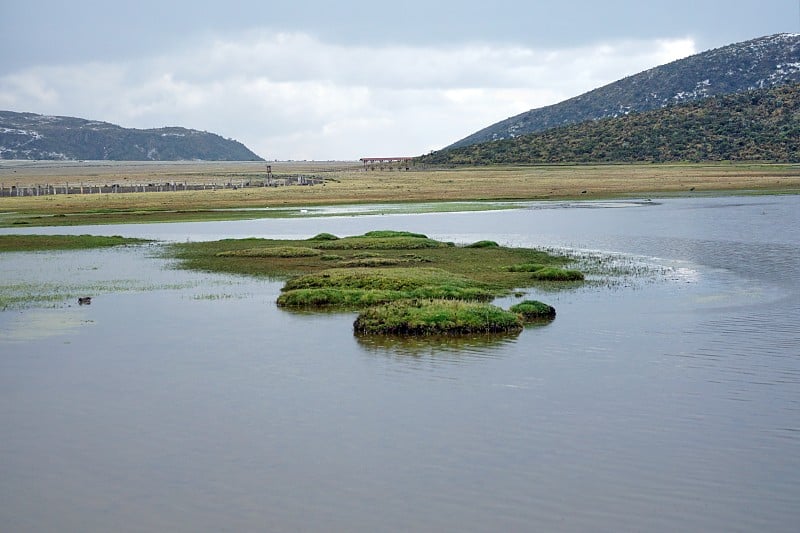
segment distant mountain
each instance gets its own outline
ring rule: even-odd
[[[445,148],[445,150],[547,130],[551,128],[660,108],[676,103],[692,101],[714,95],[734,93],[800,81],[800,34],[777,34],[727,46],[698,54],[642,72],[554,105],[531,110],[489,126]]]
[[[601,162],[745,161],[800,162],[800,83],[717,96],[656,110],[581,123],[499,141],[487,142],[433,153],[419,158],[422,163],[441,165],[532,164],[536,163]]]
[[[0,159],[92,160],[163,161],[186,160],[252,161],[263,160],[239,142],[211,133],[177,127],[169,127],[154,129],[129,129],[105,122],[93,121],[78,118],[0,111]]]

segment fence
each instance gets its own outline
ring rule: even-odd
[[[41,196],[63,194],[67,195],[88,194],[135,193],[148,192],[172,192],[185,191],[216,190],[289,186],[308,186],[321,184],[324,180],[318,176],[296,175],[289,176],[250,180],[229,181],[225,183],[199,183],[173,182],[138,184],[76,184],[60,184],[30,185],[22,186],[12,185],[7,187],[0,183],[0,197]]]

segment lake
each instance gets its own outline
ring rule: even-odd
[[[463,244],[489,238],[503,244],[563,249],[625,265],[629,274],[614,282],[561,292],[529,291],[528,296],[555,305],[559,316],[549,325],[527,328],[519,336],[409,341],[353,337],[354,313],[326,314],[289,313],[274,306],[283,282],[181,271],[159,256],[159,245],[92,251],[0,254],[1,283],[71,298],[0,312],[0,531],[163,531],[750,531],[795,532],[800,516],[800,195],[569,203],[531,202],[512,210],[464,213],[408,214],[68,228],[29,228],[24,232],[122,235],[177,241],[258,236],[296,238],[327,231],[342,236],[378,229],[408,230]],[[73,295],[93,295],[90,306],[78,306]]]

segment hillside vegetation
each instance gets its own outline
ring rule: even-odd
[[[715,97],[653,111],[633,114],[622,117],[592,121],[514,138],[436,152],[420,158],[423,163],[442,165],[524,164],[580,162],[668,162],[741,161],[800,162],[800,83],[768,89]]]
[[[585,121],[616,117],[635,112],[641,112],[715,96],[800,82],[800,34],[778,34],[733,44],[707,51],[635,74],[586,93],[553,105],[530,110],[487,127],[447,147],[454,148],[495,140],[506,139]]]

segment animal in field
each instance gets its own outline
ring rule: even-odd
[[[91,299],[93,298],[86,296],[88,297],[79,297],[78,300],[78,304],[81,305],[90,305],[91,303]]]

